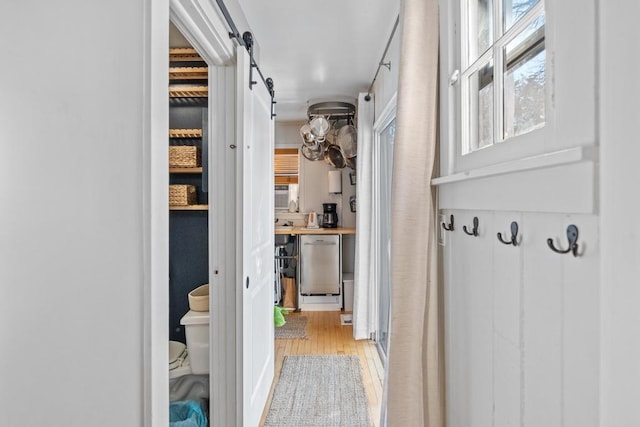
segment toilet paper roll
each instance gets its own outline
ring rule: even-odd
[[[341,181],[342,183],[341,175],[341,171],[329,171],[328,173],[329,187],[329,193],[337,194],[342,193],[342,188]]]

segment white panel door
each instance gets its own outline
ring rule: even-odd
[[[240,378],[242,403],[241,414],[243,426],[257,427],[267,399],[274,374],[274,333],[273,310],[274,287],[273,278],[274,235],[273,224],[274,209],[273,202],[273,173],[274,127],[270,116],[271,97],[257,75],[252,76],[259,82],[250,90],[249,85],[250,58],[244,48],[238,47],[237,51],[238,151],[238,203],[238,212],[243,213],[239,233],[241,294],[238,318],[238,342],[241,346],[238,357],[242,359]]]

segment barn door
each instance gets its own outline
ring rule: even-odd
[[[271,118],[271,97],[261,81],[249,88],[250,59],[244,48],[239,45],[237,53],[238,158],[238,202],[238,212],[242,217],[239,231],[240,267],[241,293],[238,320],[238,343],[242,346],[238,356],[241,361],[241,371],[242,421],[243,426],[257,426],[267,399],[274,374],[274,333],[273,310],[274,287],[273,274],[274,241],[273,220],[274,215],[273,196],[273,179],[274,127]]]

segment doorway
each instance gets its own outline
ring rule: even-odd
[[[377,293],[378,297],[378,320],[376,336],[376,343],[382,359],[386,360],[388,352],[388,343],[390,308],[391,276],[391,219],[393,156],[393,152],[395,136],[395,117],[381,132],[378,139],[379,165],[379,242],[378,248],[379,270],[379,276]]]
[[[381,359],[386,363],[389,345],[389,333],[391,293],[391,249],[392,223],[391,219],[392,201],[393,156],[396,126],[396,95],[394,95],[382,111],[376,120],[373,127],[374,143],[374,171],[375,181],[373,210],[376,218],[376,229],[375,260],[377,267],[374,293],[376,298],[376,323],[375,340]]]

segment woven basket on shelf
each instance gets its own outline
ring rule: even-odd
[[[169,206],[178,206],[193,205],[197,203],[197,199],[196,188],[194,185],[169,185]]]
[[[169,146],[169,167],[180,167],[184,168],[189,167],[199,167],[201,164],[201,159],[199,147],[195,146]]]

